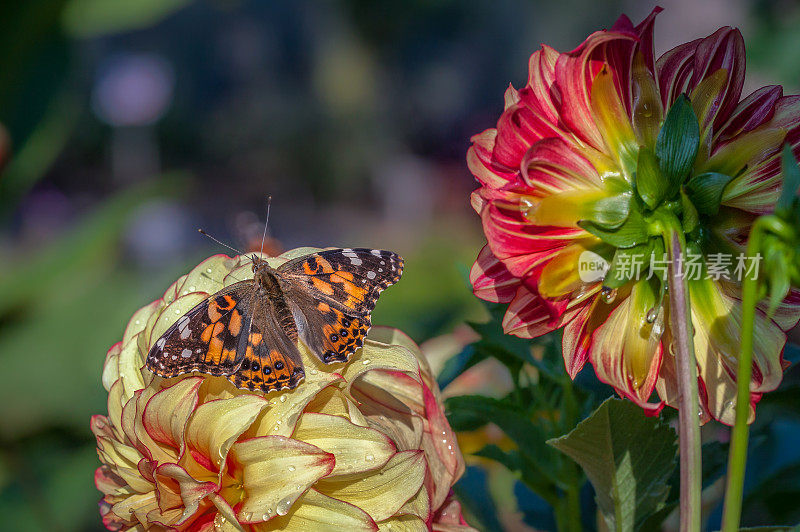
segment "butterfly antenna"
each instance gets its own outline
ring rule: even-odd
[[[229,245],[224,243],[212,236],[202,229],[198,229],[198,232],[214,241],[215,242],[233,251],[238,252],[236,253],[243,256],[243,252]]]
[[[267,200],[266,217],[265,225],[262,240],[260,253],[263,254],[264,245],[267,232],[268,223],[269,219],[272,196],[268,196]]]

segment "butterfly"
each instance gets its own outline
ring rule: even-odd
[[[256,255],[252,256],[254,278],[238,282],[224,288],[190,310],[173,324],[152,346],[146,359],[147,369],[160,376],[168,378],[195,371],[216,376],[224,376],[238,388],[266,392],[296,388],[305,375],[302,359],[297,343],[299,339],[325,364],[345,362],[363,343],[371,324],[371,313],[381,292],[399,280],[403,270],[403,258],[390,251],[357,248],[327,250],[296,258],[274,268]]]

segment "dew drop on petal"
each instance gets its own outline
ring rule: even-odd
[[[370,454],[368,454],[365,456],[365,460],[369,462],[375,461],[374,460],[374,455]]]
[[[616,298],[618,290],[606,287],[603,287],[601,291],[601,297],[605,303],[610,304],[614,302]]]
[[[194,292],[196,289],[196,287],[194,286],[190,286],[189,289],[189,291]]]
[[[371,360],[369,359],[364,359],[362,362],[363,365],[369,365],[371,362]]]
[[[316,370],[310,370],[310,375],[317,375],[318,373],[318,371]]]
[[[646,318],[647,323],[653,323],[656,321],[660,309],[656,307],[652,307],[654,308],[649,309],[647,313]]]
[[[286,515],[291,507],[293,501],[292,501],[291,497],[287,497],[278,502],[276,509],[276,513],[280,516]]]
[[[284,401],[285,403],[287,399],[286,395],[282,395],[279,400],[283,403]]]
[[[212,268],[207,268],[207,273],[212,273],[213,269],[212,271]]]
[[[293,465],[289,465],[288,467],[288,471],[291,472],[295,471],[296,467]]]

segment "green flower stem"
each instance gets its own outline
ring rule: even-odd
[[[758,280],[755,272],[744,279],[743,284],[742,317],[742,332],[737,374],[737,396],[735,422],[731,437],[727,481],[724,503],[722,532],[731,532],[739,530],[749,434],[748,420],[750,409],[750,385],[752,370],[753,338],[756,305],[758,301]],[[759,251],[764,230],[771,225],[770,217],[763,217],[756,220],[748,240],[747,257],[755,257]]]
[[[699,532],[701,525],[701,477],[702,473],[700,427],[698,411],[699,405],[696,368],[688,286],[684,270],[684,253],[686,245],[682,229],[677,219],[665,216],[662,220],[663,235],[670,259],[668,288],[670,300],[670,323],[675,350],[678,383],[679,405],[680,496],[680,531],[685,532]]]

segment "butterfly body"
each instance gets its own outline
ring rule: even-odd
[[[370,315],[381,291],[400,279],[403,265],[402,258],[392,252],[366,249],[336,249],[323,251],[291,260],[275,269],[258,256],[252,256],[254,279],[241,281],[224,288],[190,310],[175,323],[153,344],[146,361],[147,368],[161,377],[172,377],[194,371],[225,377],[239,388],[266,392],[296,387],[306,374],[297,344],[299,339],[325,364],[344,362],[361,346],[371,325]]]

